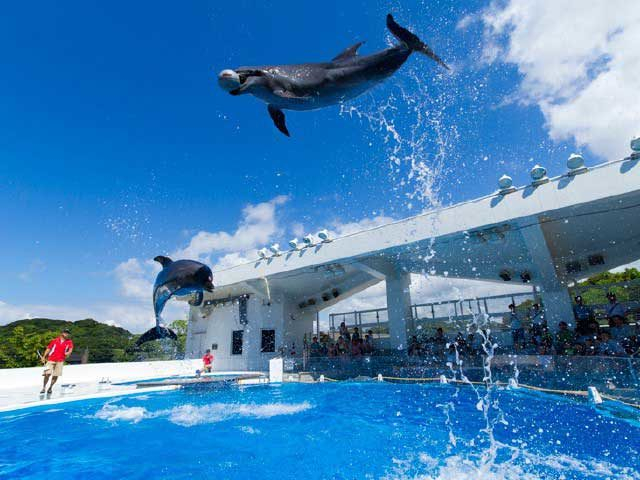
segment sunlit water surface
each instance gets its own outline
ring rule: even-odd
[[[114,478],[309,479],[551,478],[574,479],[597,478],[640,478],[640,426],[633,410],[615,414],[561,398],[498,390],[492,391],[488,399],[489,432],[480,401],[487,391],[446,385],[404,385],[372,382],[362,383],[287,384],[280,386],[225,387],[214,389],[191,389],[83,402],[0,415],[0,476],[4,478]]]

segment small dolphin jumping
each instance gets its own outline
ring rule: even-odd
[[[146,332],[136,341],[137,346],[149,341],[168,337],[176,340],[177,336],[173,331],[161,325],[161,314],[167,301],[174,295],[187,295],[192,293],[196,294],[195,300],[188,302],[192,305],[200,305],[204,297],[204,290],[211,292],[214,288],[211,269],[202,263],[191,260],[182,260],[174,261],[164,256],[157,256],[153,259],[161,264],[163,268],[157,276],[154,286],[153,295],[154,311],[156,319],[156,326]]]
[[[449,68],[433,51],[414,34],[397,24],[390,13],[386,18],[387,27],[400,43],[390,48],[365,56],[359,56],[357,50],[365,42],[359,42],[345,50],[329,62],[323,63],[307,63],[295,65],[283,65],[256,67],[243,67],[235,69],[224,69],[218,76],[219,85],[232,95],[251,94],[268,104],[268,111],[276,127],[286,136],[290,136],[285,121],[283,110],[312,110],[345,102],[360,95],[386,79],[399,69],[413,52],[423,53],[448,70]]]

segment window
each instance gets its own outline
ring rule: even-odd
[[[266,353],[270,353],[275,352],[275,330],[262,330],[261,348],[261,352]]]
[[[243,352],[243,330],[232,331],[232,355],[241,355]]]
[[[239,300],[239,320],[240,324],[245,325],[247,325],[248,321],[247,308],[247,296],[242,296]]]

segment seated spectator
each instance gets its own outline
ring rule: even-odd
[[[558,325],[559,329],[556,335],[556,353],[560,355],[569,354],[566,350],[573,350],[572,346],[574,342],[574,335],[572,331],[568,329],[568,324],[562,320]]]
[[[577,338],[580,343],[585,343],[588,338],[594,341],[599,337],[600,333],[600,326],[598,322],[594,320],[588,321],[587,327],[584,331],[584,333]]]
[[[328,350],[328,357],[334,358],[332,357],[337,357],[339,353],[338,352],[337,346],[335,343],[331,342],[329,345]]]
[[[326,356],[328,353],[328,349],[327,342],[326,340],[321,342],[321,350],[320,352],[321,356]]]
[[[414,334],[411,338],[411,340],[408,349],[408,355],[411,356],[420,356],[422,347],[417,338]]]
[[[346,325],[344,321],[340,323],[339,330],[339,335],[343,337],[343,338],[346,342],[350,342],[350,336],[348,328],[347,329]]]
[[[584,348],[585,352],[584,355],[589,356],[596,356],[598,353],[598,347],[594,338],[590,337],[588,337],[587,339],[586,337],[584,344]]]
[[[351,336],[352,341],[354,339],[359,340],[360,338],[359,330],[358,327],[354,327],[353,332]]]
[[[624,356],[626,352],[619,343],[611,338],[609,332],[603,331],[600,335],[600,341],[598,347],[598,354],[602,355],[617,356]]]
[[[316,357],[321,356],[321,350],[322,348],[318,341],[318,339],[315,335],[312,339],[312,342],[309,347],[309,352],[311,357]]]
[[[374,350],[372,338],[369,334],[365,334],[364,345],[364,354],[369,354],[373,353]]]
[[[580,335],[584,335],[587,331],[589,322],[595,320],[594,312],[592,308],[583,304],[583,299],[579,294],[575,298],[576,303],[573,307],[574,317],[576,321],[576,332]]]
[[[571,352],[572,355],[581,356],[585,355],[585,345],[581,343],[577,343],[573,345],[572,354]]]
[[[482,348],[482,337],[478,334],[470,333],[467,338],[468,351],[470,355],[477,355],[481,352]]]
[[[445,344],[446,342],[446,336],[445,338],[443,328],[439,327],[436,332],[436,334],[434,338],[434,343],[439,344]]]
[[[541,307],[539,303],[534,303],[530,312],[531,332],[533,336],[539,336],[542,334],[543,328],[547,326],[547,324],[544,311]]]
[[[614,325],[616,318],[621,318],[624,320],[626,316],[626,310],[617,300],[616,294],[612,292],[608,292],[607,296],[609,303],[606,308],[606,313],[609,324],[610,327]]]
[[[445,357],[446,363],[450,363],[454,368],[457,364],[458,360],[458,356],[456,350],[456,344],[454,343],[450,343]]]
[[[521,320],[517,312],[514,304],[509,304],[510,316],[509,318],[512,337],[513,345],[514,349],[516,352],[523,348],[526,342],[525,335]]]
[[[353,338],[351,341],[351,355],[354,357],[359,357],[363,354],[362,353],[358,339]]]
[[[344,336],[339,336],[337,344],[337,351],[339,355],[346,355],[348,354],[350,350],[349,346],[345,340]]]
[[[535,337],[537,341],[538,350],[538,354],[543,355],[549,355],[553,354],[553,338],[546,326],[542,326],[542,330],[540,335]]]
[[[633,330],[631,326],[627,324],[624,317],[616,316],[612,318],[613,324],[609,330],[611,338],[623,344],[629,343],[633,334]]]

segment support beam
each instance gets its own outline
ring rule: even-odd
[[[540,292],[544,306],[547,325],[551,331],[557,331],[559,321],[565,321],[569,324],[573,323],[573,311],[572,304],[565,281],[558,276],[555,264],[540,224],[523,228],[522,233],[535,270],[532,274],[532,281],[540,287]]]
[[[412,331],[412,325],[413,321],[411,307],[410,287],[411,279],[410,273],[397,271],[386,276],[386,285],[387,307],[388,320],[391,348],[404,351],[407,347],[408,331]]]

